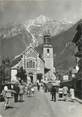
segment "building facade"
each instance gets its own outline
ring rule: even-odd
[[[32,44],[29,45],[22,54],[21,60],[20,60],[16,66],[17,68],[17,66],[22,67],[26,70],[27,76],[28,77],[32,78],[34,82],[35,81],[36,81],[37,78],[44,79],[45,75],[46,75],[46,76],[48,79],[53,76],[54,64],[53,51],[53,47],[51,43],[51,38],[50,34],[46,34],[48,35],[44,35],[44,39],[43,50],[42,58],[40,55],[35,49],[32,45]],[[50,70],[45,74],[45,68],[48,69]]]
[[[22,60],[20,61],[22,61],[22,65],[25,70],[26,70],[27,74],[27,76],[29,76],[33,78],[33,81],[36,81],[36,79],[40,73],[42,78],[44,77],[44,60],[43,59],[39,57],[39,54],[32,46],[31,44],[28,48],[27,47],[23,54]]]

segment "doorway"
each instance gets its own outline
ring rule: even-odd
[[[30,71],[29,75],[31,82],[32,84],[33,82],[33,73],[31,72]]]
[[[40,83],[42,79],[42,74],[40,73],[38,74],[37,75],[37,81],[38,79]]]

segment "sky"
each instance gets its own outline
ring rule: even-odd
[[[37,16],[44,15],[48,17],[52,18],[56,20],[61,20],[65,19],[66,21],[70,21],[75,22],[81,19],[82,19],[82,0],[0,0],[0,26],[3,25],[14,22],[18,22],[21,23],[32,18],[39,17]]]

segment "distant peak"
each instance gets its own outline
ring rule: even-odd
[[[45,19],[46,19],[46,16],[45,15],[41,15],[36,18]]]
[[[51,20],[47,17],[43,15],[41,15],[35,18],[35,23],[38,24],[44,24],[48,21],[49,21]]]
[[[46,22],[51,20],[51,18],[49,18],[44,15],[39,15],[41,16],[36,17],[33,19],[31,19],[25,22],[25,24],[30,25],[28,26],[34,25],[41,26],[39,25],[44,25]]]

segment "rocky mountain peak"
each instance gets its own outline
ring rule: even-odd
[[[33,42],[34,43],[38,43],[34,45],[36,45],[36,46],[42,43],[43,43],[43,38],[42,40],[43,36],[44,32],[45,32],[49,31],[52,37],[53,36],[54,36],[69,29],[69,28],[73,26],[73,23],[71,22],[69,22],[65,19],[60,20],[56,20],[52,18],[44,16],[45,15],[41,15],[33,19],[29,19],[31,20],[25,22],[24,25],[27,31],[31,34]]]

